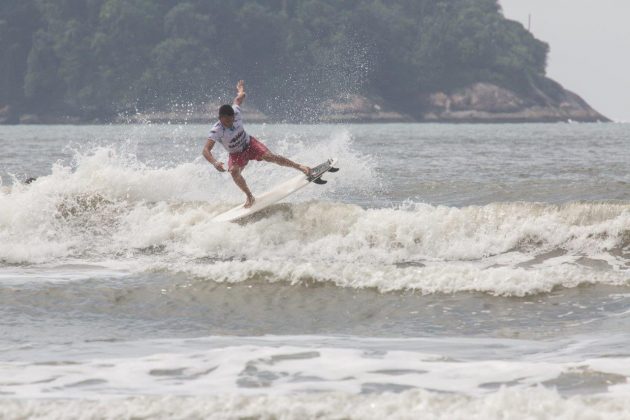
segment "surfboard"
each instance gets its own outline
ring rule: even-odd
[[[211,220],[217,222],[230,222],[238,220],[258,212],[279,201],[291,194],[299,190],[312,182],[319,184],[324,184],[328,181],[321,179],[322,175],[327,172],[336,172],[340,169],[333,167],[338,159],[332,158],[325,162],[312,168],[310,176],[306,176],[302,174],[286,181],[276,186],[270,190],[255,197],[255,201],[251,208],[245,208],[242,204],[216,216]]]

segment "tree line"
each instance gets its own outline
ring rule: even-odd
[[[232,95],[234,81],[245,78],[250,93],[255,91],[254,103],[270,115],[282,116],[295,115],[295,109],[315,110],[323,100],[342,93],[360,93],[379,96],[401,106],[413,106],[418,93],[454,89],[478,81],[487,81],[515,89],[524,88],[530,78],[544,76],[548,45],[534,38],[521,24],[504,18],[497,0],[220,0],[3,0],[0,5],[0,104],[31,112],[72,114],[87,117],[102,117],[132,110],[165,109],[181,103],[199,103]]]

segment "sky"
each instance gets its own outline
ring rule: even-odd
[[[630,0],[499,0],[506,18],[522,22],[527,29],[529,16],[531,13],[531,31],[535,37],[548,43],[551,49],[548,58],[547,75],[583,98],[595,109],[614,121],[630,122]]]

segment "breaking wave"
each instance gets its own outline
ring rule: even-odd
[[[310,187],[242,223],[214,223],[211,218],[243,199],[228,177],[212,171],[203,160],[153,168],[111,147],[100,147],[75,157],[74,166],[53,165],[52,173],[29,185],[16,184],[11,191],[0,192],[0,260],[4,264],[43,264],[55,261],[116,261],[127,269],[143,271],[169,270],[216,282],[241,282],[245,281],[330,282],[340,287],[375,288],[382,291],[417,290],[423,293],[477,291],[503,295],[523,295],[548,291],[556,287],[574,287],[581,284],[628,284],[630,277],[630,203],[621,202],[576,202],[558,205],[526,202],[493,203],[480,206],[452,207],[413,202],[393,207],[367,208],[346,199],[383,187],[371,164],[371,158],[354,152],[350,135],[341,131],[317,152],[298,141],[274,144],[276,150],[299,161],[316,162],[324,159],[323,153],[339,156],[342,176],[331,176],[327,188]],[[253,190],[261,192],[287,177],[291,170],[272,165],[252,164],[247,175]]]

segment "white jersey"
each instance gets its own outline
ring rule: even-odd
[[[222,144],[229,153],[238,153],[243,151],[249,146],[250,140],[250,136],[245,132],[242,119],[240,106],[236,105],[232,105],[235,115],[233,126],[232,128],[227,128],[222,125],[220,121],[214,124],[209,133],[209,139],[211,139]]]

